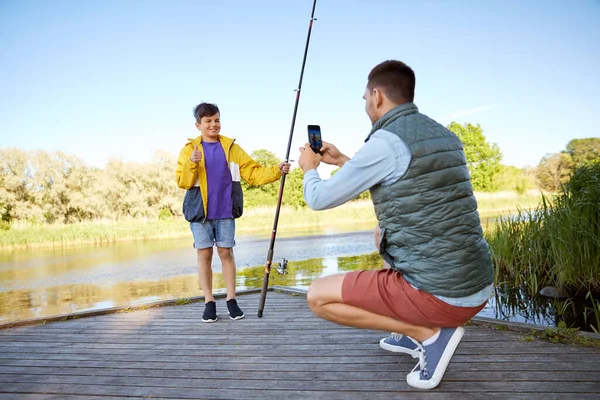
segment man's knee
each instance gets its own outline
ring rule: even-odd
[[[316,279],[315,279],[309,287],[307,294],[307,302],[312,311],[316,314],[319,314],[319,310],[324,306],[331,303],[342,303],[341,292],[341,288],[345,274],[339,274]]]
[[[314,313],[322,304],[322,300],[319,293],[318,284],[318,280],[314,280],[309,287],[307,293],[307,302],[309,306],[309,307]]]

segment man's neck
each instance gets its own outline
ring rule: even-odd
[[[402,104],[406,103],[406,102],[398,104],[393,103],[389,101],[386,101],[380,108],[378,117],[376,121],[378,120],[386,114],[391,110]]]

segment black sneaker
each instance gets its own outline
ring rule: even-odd
[[[238,320],[243,318],[246,316],[245,315],[238,305],[236,299],[231,299],[226,302],[230,319],[234,320]]]
[[[216,307],[216,303],[215,301],[211,301],[206,303],[205,302],[205,307],[204,312],[202,317],[202,321],[208,323],[216,322],[218,318],[217,319]]]

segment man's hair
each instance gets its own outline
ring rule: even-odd
[[[367,87],[371,90],[375,88],[381,88],[389,100],[397,104],[401,104],[405,102],[413,102],[416,78],[413,70],[403,62],[392,60],[388,60],[379,64],[372,69],[368,76],[368,82]]]
[[[196,122],[200,123],[203,117],[208,117],[212,116],[216,114],[220,114],[219,108],[215,104],[209,103],[201,103],[195,107],[193,112]]]

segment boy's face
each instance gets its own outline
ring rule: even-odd
[[[220,114],[218,113],[214,115],[202,117],[200,123],[197,122],[195,123],[196,127],[201,133],[204,141],[210,142],[214,142],[218,141],[218,137],[220,130],[221,126],[220,121]]]

